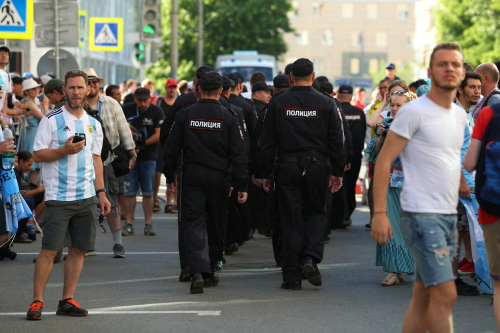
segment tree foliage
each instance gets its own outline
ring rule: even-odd
[[[500,1],[496,0],[439,0],[440,4],[440,8],[436,11],[436,24],[439,42],[446,41],[451,41],[459,43],[462,47],[465,55],[465,60],[475,66],[485,62],[492,62],[500,60],[500,19]]]
[[[218,55],[231,53],[235,50],[256,50],[260,53],[273,55],[279,57],[287,51],[287,47],[283,37],[284,33],[293,32],[287,14],[291,7],[290,2],[286,0],[204,0],[204,16],[203,63],[209,65],[214,65]],[[179,0],[179,21],[178,34],[179,56],[178,77],[188,79],[194,77],[195,69],[197,33],[197,1],[191,0]],[[170,51],[169,47],[171,39],[170,23],[171,5],[171,0],[162,0],[162,31],[164,47],[163,51],[164,57],[149,69],[148,75],[160,83],[166,80],[170,73]]]

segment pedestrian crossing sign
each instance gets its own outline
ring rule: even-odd
[[[89,27],[90,32],[89,45],[89,50],[96,51],[119,52],[123,50],[123,18],[111,18],[91,17]]]
[[[33,39],[34,5],[33,0],[0,0],[0,39]]]

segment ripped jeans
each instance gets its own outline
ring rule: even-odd
[[[441,284],[455,279],[452,267],[452,260],[457,254],[457,214],[421,213],[413,213],[401,211],[400,216],[401,231],[406,242],[409,248],[415,263],[415,280],[423,282],[426,288],[435,285]]]

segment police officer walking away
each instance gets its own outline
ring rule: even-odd
[[[247,173],[247,151],[236,115],[218,102],[222,91],[222,78],[217,72],[208,72],[200,78],[196,86],[202,97],[197,103],[179,112],[175,119],[175,123],[164,147],[164,171],[169,189],[173,189],[173,185],[178,158],[183,150],[182,181],[179,185],[182,192],[180,226],[184,231],[187,257],[192,278],[190,293],[203,293],[203,286],[216,286],[220,278],[214,273],[217,262],[222,259],[229,193],[231,185],[231,171],[234,178],[234,190],[238,192],[238,202],[242,203],[246,201]]]
[[[315,78],[313,64],[309,59],[301,58],[293,63],[290,78],[293,85],[290,89],[274,97],[269,105],[260,142],[262,161],[265,172],[264,186],[267,191],[275,188],[280,218],[282,222],[283,258],[282,266],[283,272],[282,289],[301,290],[302,269],[307,272],[309,282],[317,287],[323,283],[317,265],[323,259],[324,243],[324,234],[326,225],[325,204],[327,188],[334,192],[339,190],[342,185],[342,176],[345,165],[344,136],[339,111],[332,98],[314,90],[311,86]],[[278,167],[275,176],[275,184],[271,184],[274,156],[277,156]]]

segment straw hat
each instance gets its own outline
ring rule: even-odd
[[[25,79],[22,83],[22,91],[24,91],[32,89],[38,87],[42,86],[36,82],[33,78],[27,78],[29,79]]]
[[[82,71],[86,73],[89,79],[99,79],[100,83],[98,84],[101,85],[103,84],[105,80],[102,78],[97,76],[97,75],[94,69],[92,68],[86,68],[82,70]]]

